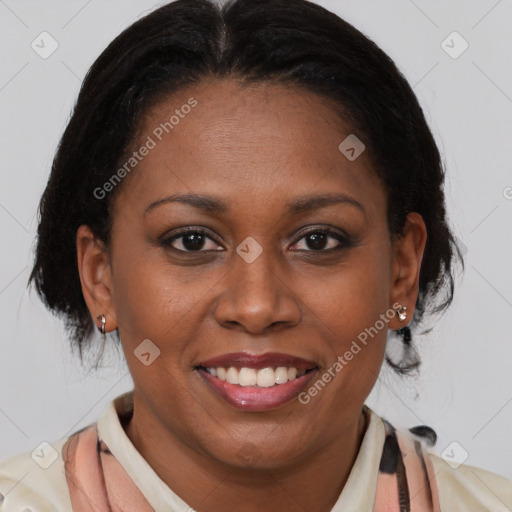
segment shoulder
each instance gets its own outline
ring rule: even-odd
[[[444,459],[433,453],[427,453],[433,467],[441,505],[441,510],[449,510],[453,512],[473,510],[484,512],[507,512],[512,509],[512,481],[504,477],[486,470],[468,465],[451,465]]]
[[[39,512],[68,512],[72,510],[64,469],[62,454],[62,448],[69,437],[65,437],[52,443],[45,443],[40,445],[34,451],[16,455],[0,462],[0,512],[17,512],[27,509],[37,510]]]

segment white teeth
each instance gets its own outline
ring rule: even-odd
[[[255,369],[244,367],[240,369],[238,376],[238,384],[242,386],[251,386],[256,385],[257,381],[257,374]]]
[[[297,374],[297,369],[292,367],[288,369],[288,380],[292,380],[296,378]]]
[[[284,384],[289,381],[303,376],[307,370],[298,370],[294,367],[279,367],[275,369],[271,367],[263,368],[258,370],[246,367],[239,368],[231,367],[227,368],[221,367],[211,367],[206,369],[211,375],[231,384],[237,384],[244,387],[248,386],[271,387],[280,384]]]
[[[238,384],[238,373],[239,373],[234,367],[230,367],[227,371],[226,376],[226,381],[231,384]]]
[[[275,378],[275,371],[271,368],[264,368],[258,370],[257,375],[257,385],[260,387],[270,387],[276,385]]]
[[[275,371],[275,380],[276,384],[283,384],[287,382],[288,380],[288,371],[286,367],[278,367]]]

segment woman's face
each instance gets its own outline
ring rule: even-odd
[[[115,199],[109,260],[103,265],[100,252],[93,258],[94,245],[83,243],[86,231],[79,231],[78,240],[83,289],[92,314],[107,314],[107,331],[118,327],[140,410],[176,439],[204,455],[232,465],[254,464],[267,468],[292,462],[313,453],[359,419],[362,405],[377,378],[383,359],[387,329],[400,327],[392,306],[398,302],[413,311],[425,235],[421,217],[412,215],[405,236],[393,243],[387,227],[385,191],[372,169],[367,152],[342,152],[338,147],[351,133],[350,126],[342,124],[330,104],[312,93],[282,85],[259,84],[242,87],[232,80],[209,81],[180,91],[153,108],[144,119],[136,145],[137,161]],[[228,382],[208,373],[204,367],[233,367],[227,374]],[[265,368],[297,368],[300,377],[287,382],[288,369],[271,372]],[[271,353],[269,359],[250,358]],[[245,385],[233,383],[238,376]],[[226,361],[207,361],[225,357]]]

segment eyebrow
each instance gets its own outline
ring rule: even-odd
[[[309,195],[299,196],[285,204],[287,214],[294,215],[307,212],[337,204],[347,204],[355,207],[365,213],[365,210],[361,203],[350,196],[343,193],[327,193],[329,194]],[[225,214],[229,212],[229,206],[220,199],[213,196],[200,195],[191,193],[179,194],[166,197],[153,202],[145,210],[144,215],[162,205],[177,202],[189,205],[209,213]]]

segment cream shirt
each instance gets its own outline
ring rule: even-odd
[[[65,437],[32,453],[19,454],[0,463],[0,512],[71,512],[72,508],[65,476],[61,449],[69,437]],[[429,454],[435,470],[442,512],[512,512],[512,481],[488,471],[463,464],[455,469],[437,455]],[[130,410],[133,406],[133,391],[118,396],[108,404],[97,423],[100,436],[156,512],[191,512],[191,508],[162,481],[132,444],[123,429],[118,415]],[[368,426],[355,462],[345,486],[331,512],[371,512],[373,508],[379,464],[385,435],[383,420],[368,408],[370,416]]]

